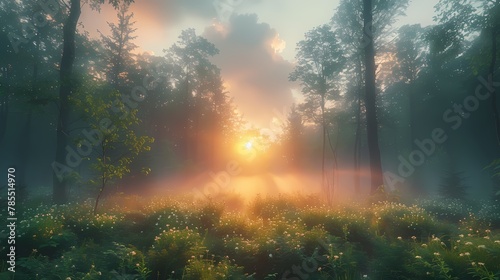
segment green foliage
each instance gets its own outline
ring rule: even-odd
[[[136,109],[130,108],[122,101],[120,92],[109,89],[95,82],[89,81],[85,88],[81,88],[77,95],[73,100],[75,107],[82,110],[83,117],[89,125],[89,130],[95,133],[96,139],[79,139],[76,144],[79,148],[83,145],[92,145],[82,149],[91,149],[92,153],[87,158],[92,162],[91,167],[97,174],[96,178],[90,180],[90,183],[99,186],[99,192],[94,210],[96,211],[98,201],[102,192],[108,183],[115,179],[121,179],[127,174],[131,172],[130,166],[135,158],[140,154],[150,150],[150,145],[155,140],[151,137],[137,135],[134,127],[139,125],[140,121],[137,115],[138,111]]]
[[[213,260],[202,259],[194,257],[188,261],[189,264],[185,268],[182,279],[191,280],[205,279],[210,280],[237,279],[241,279],[245,277],[243,273],[243,268],[235,265],[231,264],[231,261],[227,258],[218,263]]]
[[[165,279],[169,276],[182,275],[182,268],[186,265],[188,260],[193,256],[198,256],[204,252],[203,241],[200,234],[190,229],[176,230],[171,229],[171,230],[163,232],[155,238],[154,244],[148,253],[149,266],[152,272],[152,275],[157,275],[159,279]]]
[[[418,205],[424,209],[429,213],[432,214],[439,219],[450,222],[457,223],[461,220],[469,216],[469,215],[473,210],[471,205],[469,205],[461,199],[446,198],[444,199],[422,200],[418,202]]]
[[[298,277],[305,274],[311,279],[496,279],[500,268],[500,234],[490,219],[499,213],[494,206],[470,207],[457,200],[444,200],[440,206],[435,202],[422,202],[422,207],[386,202],[365,207],[353,206],[332,208],[311,205],[305,197],[283,196],[277,197],[259,198],[269,204],[271,214],[265,221],[260,217],[227,211],[224,207],[213,202],[198,204],[186,199],[160,198],[149,199],[123,196],[115,198],[114,204],[107,203],[101,215],[91,215],[91,202],[54,206],[26,207],[19,228],[20,235],[16,253],[18,258],[16,279],[117,279],[274,279]],[[447,215],[457,212],[461,204],[471,211],[468,216],[453,224],[443,223],[442,219],[448,221]],[[249,204],[248,214],[255,210],[255,205]],[[294,211],[297,215],[291,215],[286,211]],[[432,209],[432,213],[425,211],[426,207]],[[2,266],[0,273],[4,273],[6,268]],[[448,203],[453,210],[447,210]]]
[[[409,206],[399,203],[387,203],[376,204],[372,209],[373,213],[373,223],[379,234],[384,235],[390,238],[410,238],[411,236],[415,236],[420,239],[425,238],[432,234],[448,234],[449,230],[446,226],[439,222],[422,208],[417,206]]]

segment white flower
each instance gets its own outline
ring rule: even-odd
[[[400,236],[396,238],[399,240],[402,240],[402,237]]]
[[[483,249],[487,248],[486,247],[485,245],[478,245],[478,248]]]
[[[418,255],[414,257],[417,259],[422,259],[422,257]]]
[[[440,253],[438,252],[434,252],[435,257],[436,256],[440,256]]]

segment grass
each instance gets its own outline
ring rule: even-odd
[[[242,207],[227,206],[226,202],[214,200],[193,201],[186,197],[146,198],[135,196],[120,195],[106,200],[100,213],[92,216],[92,201],[56,206],[50,206],[33,201],[25,201],[20,207],[16,243],[16,274],[8,273],[6,264],[7,247],[1,249],[0,279],[139,279],[147,280],[168,279],[500,279],[500,234],[498,206],[482,203],[468,203],[458,200],[432,200],[418,201],[415,205],[387,202],[368,205],[343,205],[328,207],[319,202],[319,197],[294,195],[258,196]],[[1,244],[6,244],[7,233],[4,229],[0,234]]]

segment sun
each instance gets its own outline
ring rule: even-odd
[[[248,150],[252,149],[253,143],[250,141],[249,141],[245,143],[245,148]]]

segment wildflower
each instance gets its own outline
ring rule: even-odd
[[[489,236],[485,236],[484,239],[490,239],[490,237]]]
[[[413,240],[416,240],[416,236],[411,236],[412,241]]]
[[[478,248],[483,249],[487,248],[486,247],[485,245],[478,245]]]
[[[482,262],[481,262],[476,263],[480,266],[484,266],[485,264]]]
[[[427,248],[427,244],[423,244],[421,245],[423,248]]]
[[[340,256],[336,255],[334,257],[335,261],[337,259],[339,259],[339,257]]]
[[[462,257],[465,255],[462,253],[460,253],[459,256]]]
[[[434,252],[435,257],[436,256],[440,256],[440,253],[438,252]]]
[[[495,240],[494,243],[500,243],[500,240]]]
[[[470,256],[470,253],[469,252],[465,252],[464,255],[466,256]]]
[[[472,262],[471,265],[474,266],[477,264],[474,262]]]
[[[465,245],[473,245],[473,243],[471,242],[466,242]]]
[[[402,240],[402,237],[400,236],[396,238],[399,240]]]
[[[70,277],[66,277],[66,279],[64,280],[71,280],[71,278]]]
[[[271,254],[269,254],[269,257],[272,258],[274,256]]]
[[[135,251],[132,251],[131,250],[130,255],[135,256],[136,254],[136,252]]]
[[[414,257],[417,259],[422,259],[422,257],[418,255]]]
[[[462,234],[460,234],[459,237],[462,238],[465,236]]]

